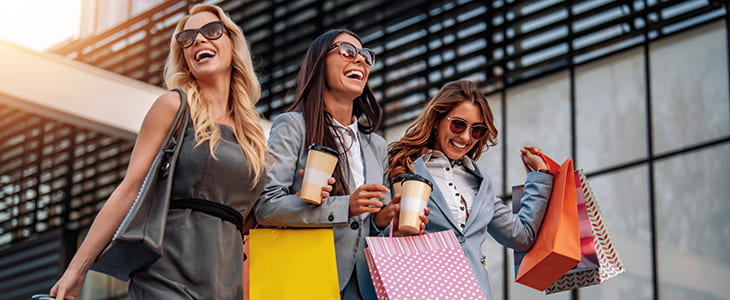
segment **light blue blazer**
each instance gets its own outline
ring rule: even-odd
[[[274,163],[267,168],[267,182],[255,209],[255,215],[259,223],[265,226],[280,227],[333,227],[339,284],[342,291],[356,268],[360,293],[365,300],[375,298],[373,285],[368,270],[363,250],[366,246],[364,237],[380,234],[380,230],[375,227],[370,213],[349,217],[349,195],[331,196],[327,198],[324,204],[318,206],[305,202],[295,195],[301,188],[302,179],[297,170],[305,169],[308,147],[305,143],[305,125],[302,114],[298,112],[282,113],[273,120],[268,145]],[[374,183],[386,185],[384,178],[387,167],[387,145],[385,140],[377,134],[365,134],[358,132],[364,168],[365,183]],[[357,188],[348,172],[345,173],[352,192]]]
[[[486,230],[500,243],[508,247],[523,251],[529,249],[534,242],[545,213],[552,186],[552,175],[546,173],[536,172],[528,173],[525,184],[525,190],[521,199],[521,207],[518,214],[513,214],[512,209],[503,204],[501,200],[495,196],[494,186],[490,177],[480,171],[474,163],[474,171],[466,170],[482,180],[464,229],[460,230],[438,185],[434,184],[428,206],[431,211],[425,231],[434,232],[446,230],[453,230],[466,256],[486,299],[492,299],[487,270],[482,263],[481,245],[486,240]],[[419,158],[413,163],[414,173],[423,176],[435,183],[423,160]]]

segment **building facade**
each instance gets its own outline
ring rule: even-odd
[[[587,173],[627,272],[600,285],[548,297],[556,299],[725,299],[729,294],[730,262],[724,255],[730,241],[730,196],[723,190],[730,175],[730,89],[728,4],[721,1],[468,1],[423,1],[274,0],[268,1],[206,1],[221,5],[242,28],[251,45],[263,92],[258,109],[268,119],[287,109],[292,100],[298,66],[311,39],[330,28],[347,28],[361,35],[364,45],[376,51],[376,63],[369,82],[384,109],[384,123],[380,132],[390,142],[399,138],[427,101],[448,80],[471,79],[478,83],[490,100],[500,133],[498,145],[487,150],[478,163],[495,181],[497,194],[509,203],[511,188],[525,179],[517,151],[523,144],[539,145],[557,161],[570,157]],[[0,268],[0,299],[20,289],[24,281],[48,288],[67,262],[99,207],[123,174],[132,140],[113,133],[98,133],[69,119],[59,120],[42,112],[34,114],[15,102],[2,108],[0,166],[0,261],[13,268]],[[157,86],[162,85],[162,70],[174,24],[195,1],[127,1],[87,0],[85,8],[96,17],[87,17],[87,37],[53,49],[55,53]],[[489,238],[483,246],[495,299],[538,299],[543,294],[513,282],[512,252]],[[89,276],[84,299],[125,299],[125,285],[96,274]],[[5,280],[12,274],[40,274],[20,281]],[[44,165],[40,155],[57,156],[60,163]],[[111,18],[120,20],[114,24],[102,23]],[[33,172],[30,162],[41,162]],[[103,180],[96,174],[114,174]],[[45,273],[38,271],[42,260]]]

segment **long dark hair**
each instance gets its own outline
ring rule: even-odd
[[[338,35],[345,33],[352,36],[362,43],[359,37],[354,33],[345,29],[332,29],[314,39],[310,45],[301,64],[297,82],[297,95],[289,111],[302,111],[305,122],[305,146],[314,143],[337,149],[338,140],[329,128],[334,126],[332,117],[325,109],[323,98],[323,92],[327,88],[326,75],[326,58],[330,46]],[[382,116],[381,109],[374,96],[370,86],[366,83],[362,94],[354,99],[353,108],[353,115],[357,119],[359,131],[365,134],[370,134],[379,128]],[[332,195],[349,195],[348,183],[344,175],[348,165],[346,155],[341,155],[333,175],[337,182],[333,187]]]

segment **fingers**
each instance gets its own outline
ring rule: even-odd
[[[534,146],[524,146],[520,151],[522,155],[527,155],[529,154],[538,155],[542,154],[542,149]]]
[[[304,176],[304,169],[299,169],[298,172],[299,176],[303,178]]]
[[[373,191],[383,192],[387,193],[391,191],[388,188],[383,185],[379,184],[364,184],[357,188],[358,192],[359,190],[372,192]]]
[[[386,194],[383,192],[373,192],[370,191],[366,192],[360,192],[356,194],[358,199],[363,199],[378,198],[382,200],[385,200],[386,198]]]
[[[400,204],[401,200],[401,193],[396,193],[393,198],[390,202],[389,204]]]
[[[373,199],[359,199],[356,201],[356,205],[362,207],[371,207],[376,208],[376,211],[378,211],[383,207],[383,203],[381,201]]]
[[[353,216],[356,216],[365,213],[376,213],[380,211],[380,207],[361,206],[357,206],[355,207],[351,207],[350,209]]]

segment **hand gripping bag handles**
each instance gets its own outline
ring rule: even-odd
[[[545,216],[533,246],[523,257],[516,276],[516,281],[523,284],[542,291],[546,289],[562,276],[575,267],[581,260],[580,239],[579,234],[575,176],[572,159],[567,159],[561,166],[546,156],[540,154],[554,176],[552,190]]]
[[[90,269],[104,273],[125,281],[130,279],[130,275],[136,271],[146,267],[163,255],[163,238],[170,201],[170,197],[173,175],[187,125],[189,121],[188,107],[185,92],[179,89],[173,89],[181,95],[181,105],[160,149],[150,167],[137,196],[129,211],[112,238],[110,242],[98,257]],[[176,134],[175,128],[179,128]]]

